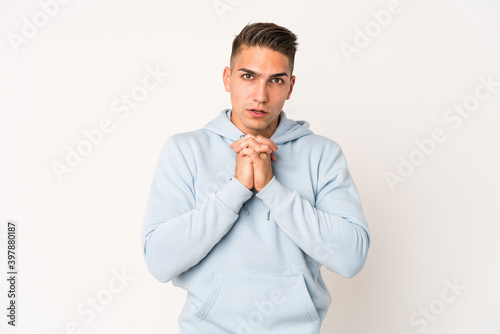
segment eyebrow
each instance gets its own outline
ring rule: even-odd
[[[239,71],[243,71],[244,72],[252,75],[256,77],[261,77],[262,75],[251,70],[244,68],[240,68]],[[278,73],[270,75],[269,78],[274,78],[284,76],[288,77],[288,74],[285,72],[280,72],[282,73]]]

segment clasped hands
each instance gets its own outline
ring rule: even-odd
[[[235,170],[235,177],[250,190],[254,188],[259,192],[266,186],[273,177],[271,161],[276,161],[276,158],[273,154],[279,147],[271,140],[260,135],[255,136],[247,135],[232,143],[229,147],[236,153]]]

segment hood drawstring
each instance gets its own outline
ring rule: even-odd
[[[247,204],[245,202],[244,207],[246,215],[249,215]],[[269,222],[270,218],[270,210],[269,210],[265,213],[267,213],[267,219]]]

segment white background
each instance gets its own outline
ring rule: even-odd
[[[456,333],[500,333],[500,262],[499,193],[500,86],[459,124],[443,120],[447,110],[473,96],[482,76],[500,82],[500,2],[491,0],[400,0],[399,13],[377,32],[372,13],[387,8],[390,1],[279,1],[221,0],[227,10],[218,14],[213,0],[179,1],[69,1],[44,22],[40,2],[3,0],[0,4],[0,95],[2,162],[2,195],[0,203],[1,254],[6,254],[6,229],[8,219],[18,222],[18,292],[17,327],[6,326],[7,284],[3,278],[0,285],[1,328],[9,333],[178,333],[177,318],[184,301],[184,291],[157,281],[147,270],[142,257],[140,231],[152,174],[164,141],[174,133],[198,129],[231,105],[222,83],[222,69],[228,64],[232,39],[248,22],[271,21],[289,28],[300,37],[295,69],[297,80],[294,92],[285,106],[290,118],[308,120],[314,132],[330,137],[342,146],[359,191],[373,240],[365,268],[351,280],[323,270],[333,301],[321,333],[349,334]],[[103,119],[110,119],[114,129],[73,169],[59,180],[52,166],[54,162],[65,163],[68,146],[74,149],[85,138],[81,131],[95,129]],[[113,112],[112,104],[141,85],[148,67],[170,73],[126,118]],[[372,28],[369,44],[348,58],[341,50],[342,42],[355,46],[356,30],[368,27]],[[412,157],[419,165],[391,189],[385,173],[397,173],[401,160]],[[435,128],[441,128],[447,140],[436,144],[428,156],[418,152],[416,141],[428,140]],[[41,27],[17,46],[12,41],[14,34],[21,38],[26,19],[33,22],[34,15]],[[108,297],[102,309],[91,318],[89,300]],[[122,286],[113,280],[114,273],[124,271],[129,278]],[[460,284],[461,289],[454,295],[445,282]],[[111,281],[121,291],[110,294],[108,285]],[[6,271],[6,255],[1,255],[2,266]],[[442,291],[449,302],[443,302]]]

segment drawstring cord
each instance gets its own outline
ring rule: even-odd
[[[249,215],[248,209],[246,203],[244,205],[246,215]],[[268,210],[267,213],[267,219],[269,222],[270,218],[270,210]]]

